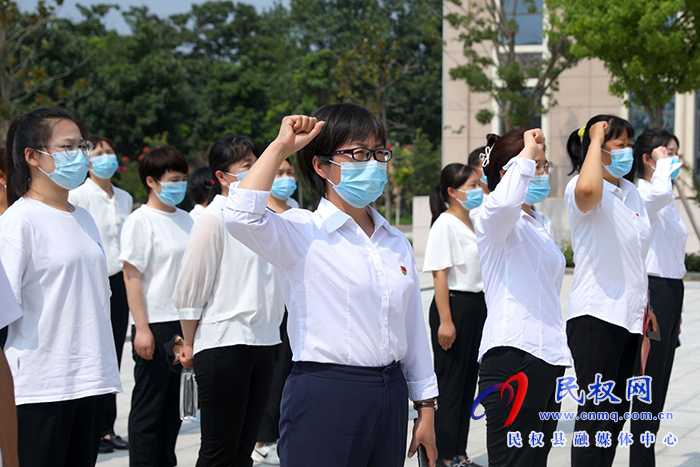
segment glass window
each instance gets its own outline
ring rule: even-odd
[[[504,0],[504,7],[509,19],[512,19],[513,6],[515,1],[515,19],[519,28],[515,38],[516,45],[538,45],[543,43],[543,36],[542,32],[543,26],[543,19],[542,15],[543,7],[543,0]]]

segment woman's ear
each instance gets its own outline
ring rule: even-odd
[[[454,188],[450,187],[448,187],[447,190],[448,197],[452,198],[456,198],[457,196],[456,190]]]
[[[40,155],[37,151],[31,148],[25,148],[25,159],[28,164],[33,167],[38,168],[39,166],[38,156]]]
[[[155,190],[155,189],[158,184],[158,182],[151,176],[147,176],[146,181],[146,183],[151,190]]]
[[[500,169],[499,174],[500,174],[500,178],[503,178],[506,172],[506,170],[502,169]]]
[[[229,184],[227,180],[223,171],[217,170],[214,174],[220,185],[224,187],[229,187]]]

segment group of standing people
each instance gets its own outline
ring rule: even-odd
[[[512,377],[521,372],[527,377],[527,390],[518,417],[509,420],[511,408],[502,401],[498,390],[481,401],[486,411],[489,466],[545,466],[557,421],[540,419],[539,413],[560,411],[555,392],[557,379],[573,365],[579,390],[586,391],[598,378],[615,383],[613,394],[622,402],[598,402],[584,396],[577,412],[617,412],[618,418],[591,420],[578,417],[573,431],[587,433],[588,445],[571,448],[572,466],[611,466],[630,402],[625,393],[627,379],[640,373],[652,377],[651,405],[634,400],[632,409],[657,414],[663,410],[681,323],[686,229],[675,206],[672,180],[679,175],[678,139],[661,128],[647,130],[634,141],[634,129],[625,119],[601,114],[571,134],[566,146],[575,173],[564,190],[575,266],[566,324],[561,316],[560,293],[566,263],[563,254],[552,238],[549,220],[533,207],[547,198],[552,164],[546,160],[544,136],[540,130],[513,130],[501,136],[488,134],[486,146],[473,152],[466,164],[453,163],[443,168],[439,185],[431,192],[430,205],[433,216],[423,270],[433,272],[436,294],[429,313],[441,411],[436,414],[438,461],[448,466],[476,465],[466,455],[469,421],[478,377],[480,393],[507,381],[516,388],[523,382]],[[642,433],[659,431],[659,420],[632,420],[631,431],[636,440],[631,446],[630,466],[654,465],[654,449],[639,441]],[[647,354],[642,348],[642,335],[648,330],[661,332],[661,340],[652,340]],[[610,432],[612,447],[599,447],[595,441],[597,432]],[[508,447],[507,433],[522,432],[523,447]],[[526,439],[533,432],[543,434],[544,447],[533,447]]]
[[[402,466],[405,462],[409,398],[417,413],[408,455],[424,446],[431,465],[476,466],[465,451],[476,382],[482,391],[523,371],[530,384],[518,417],[505,428],[510,411],[495,393],[485,398],[489,460],[491,466],[546,465],[548,448],[507,448],[507,431],[540,432],[549,440],[557,422],[540,420],[538,412],[560,410],[554,394],[556,379],[574,364],[580,388],[587,388],[597,373],[614,382],[617,396],[636,369],[649,292],[651,328],[662,330],[662,340],[652,344],[646,372],[654,377],[654,402],[661,411],[679,332],[683,290],[682,250],[687,233],[673,204],[672,179],[677,173],[677,139],[653,129],[639,137],[632,152],[633,127],[618,117],[598,116],[572,135],[567,146],[576,173],[565,191],[576,265],[567,325],[562,319],[559,295],[566,263],[541,213],[533,207],[548,197],[550,166],[541,129],[494,135],[463,164],[448,164],[431,196],[432,225],[423,269],[433,273],[436,294],[430,309],[430,341],[424,324],[416,262],[408,239],[369,206],[383,194],[392,153],[383,124],[368,110],[348,103],[322,107],[312,116],[285,116],[276,139],[262,152],[246,135],[221,138],[209,150],[209,167],[193,173],[189,188],[196,205],[190,214],[177,208],[187,195],[189,165],[174,147],[153,148],[139,161],[138,173],[149,198],[132,213],[133,198],[110,182],[119,165],[112,141],[103,137],[86,137],[70,115],[61,109],[40,109],[13,119],[6,140],[7,209],[0,219],[0,328],[8,325],[7,366],[0,360],[0,396],[14,389],[16,417],[3,417],[2,432],[17,430],[18,449],[0,439],[5,464],[93,466],[99,451],[129,449],[130,466],[176,466],[175,445],[180,426],[179,397],[181,368],[194,368],[201,412],[201,443],[197,467],[248,466],[256,459],[292,467],[314,465]],[[130,316],[134,366],[128,441],[114,433],[120,361]],[[301,176],[321,201],[314,212],[295,208],[296,172],[289,158],[294,152]],[[573,448],[572,465],[611,465],[615,449]],[[620,432],[622,423],[581,421],[575,430]],[[623,178],[636,165],[640,188]],[[633,450],[633,456],[653,460],[653,451]],[[602,410],[587,401],[579,411]],[[15,407],[0,397],[3,413]],[[658,423],[636,427],[640,430],[658,430]],[[626,412],[624,403],[609,410]]]

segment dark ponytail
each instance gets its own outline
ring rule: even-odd
[[[30,182],[30,169],[25,157],[25,148],[31,148],[35,149],[45,147],[51,138],[53,127],[59,120],[67,120],[74,121],[70,114],[65,110],[57,108],[41,108],[24,115],[17,116],[12,120],[6,136],[7,174],[7,192],[8,206],[13,204],[16,200],[28,193]]]
[[[217,195],[222,194],[222,187],[216,175],[217,171],[227,172],[230,165],[241,160],[251,151],[257,159],[260,155],[260,151],[257,145],[250,137],[244,136],[227,136],[216,141],[210,150],[209,155],[209,167],[213,178],[214,184],[210,192],[210,201]]]
[[[442,212],[443,214],[449,204],[449,196],[447,192],[448,188],[458,189],[467,181],[474,170],[471,166],[458,163],[453,163],[444,167],[441,172],[439,184],[430,191],[429,202],[432,216],[431,223],[431,227]]]
[[[595,124],[601,121],[606,121],[608,124],[608,129],[604,138],[604,142],[617,138],[625,132],[627,132],[628,137],[631,141],[634,136],[634,129],[630,123],[626,120],[616,116],[602,114],[594,117],[589,120],[586,125],[583,133],[583,137],[579,136],[580,129],[575,130],[569,137],[567,143],[567,152],[570,158],[572,165],[572,169],[569,175],[580,172],[582,166],[591,141],[590,138],[590,128]]]

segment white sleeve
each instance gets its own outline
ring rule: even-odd
[[[5,218],[0,224],[0,258],[6,276],[8,280],[15,299],[18,304],[22,305],[22,290],[24,274],[29,260],[31,257],[31,249],[29,246],[29,239],[33,235],[31,225],[19,219],[11,219]]]
[[[410,399],[414,401],[430,399],[438,396],[437,378],[434,372],[429,342],[423,314],[420,286],[416,263],[412,253],[411,274],[415,284],[409,300],[405,320],[407,344],[406,355],[401,359],[400,363],[407,382]]]
[[[672,164],[672,159],[669,157],[660,159],[656,163],[656,169],[653,174],[650,185],[650,189],[642,189],[638,190],[643,199],[649,218],[671,203],[674,199],[672,191],[673,188],[671,178],[671,172],[681,165],[679,164]]]
[[[202,311],[211,297],[211,293],[220,268],[224,248],[225,234],[219,218],[206,212],[200,218],[191,231],[188,245],[183,257],[182,266],[174,291],[173,300],[181,320],[201,320]]]
[[[234,188],[230,190],[225,212],[225,222],[228,232],[235,238],[275,267],[286,269],[294,265],[304,258],[314,237],[315,225],[312,220],[308,218],[308,212],[304,210],[291,210],[281,214],[277,214],[266,208],[270,192],[265,192]]]
[[[139,272],[143,273],[148,266],[152,254],[153,234],[151,226],[149,222],[141,216],[132,214],[125,219],[121,234],[121,251],[118,259],[123,263],[127,262],[135,267]]]
[[[511,159],[503,168],[506,172],[495,189],[487,198],[475,217],[474,229],[482,236],[488,237],[494,243],[504,240],[519,220],[522,206],[526,196],[531,178],[534,174],[536,165],[534,160],[517,156]]]
[[[14,293],[12,287],[4,270],[2,263],[0,261],[0,329],[5,327],[21,317],[22,313]]]
[[[438,218],[430,229],[425,254],[423,268],[423,272],[438,271],[466,263],[465,255],[457,238],[449,224],[443,219]]]

